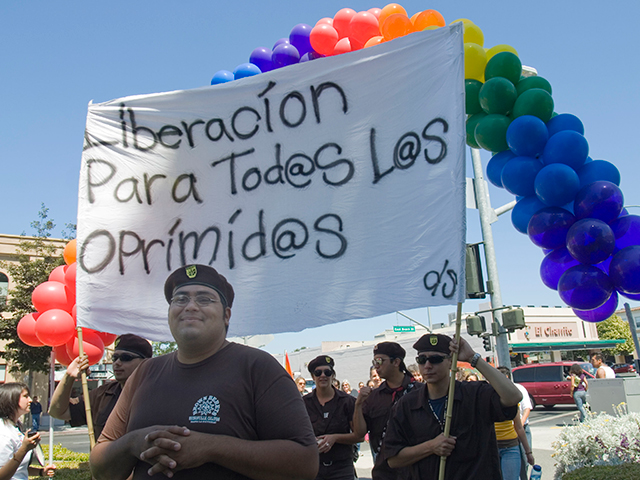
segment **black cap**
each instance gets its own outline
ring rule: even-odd
[[[176,288],[187,285],[202,285],[214,289],[220,296],[225,307],[231,307],[234,299],[234,290],[223,275],[219,274],[215,269],[209,266],[197,264],[198,265],[188,265],[175,270],[167,279],[164,286],[164,292],[167,302],[171,304],[171,299]]]
[[[125,351],[139,355],[145,358],[151,358],[153,354],[152,347],[149,341],[139,336],[132,334],[123,334],[116,339],[114,347],[114,351]]]
[[[403,360],[406,356],[406,352],[402,346],[395,342],[387,342],[378,343],[373,350],[373,354],[375,355],[379,354],[386,355],[392,358],[399,358]]]
[[[418,352],[430,352],[430,351],[443,353],[449,356],[450,352],[449,345],[452,339],[449,336],[440,334],[424,334],[412,347]]]
[[[330,357],[325,355],[321,355],[311,360],[308,364],[308,371],[312,374],[315,369],[320,366],[329,366],[332,370],[335,364],[334,360]]]

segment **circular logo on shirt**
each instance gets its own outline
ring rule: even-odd
[[[218,415],[220,408],[220,403],[217,397],[209,395],[201,398],[193,405],[192,416],[188,417],[191,423],[217,423],[221,420]]]

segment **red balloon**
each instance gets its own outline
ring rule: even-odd
[[[382,11],[380,8],[372,8],[367,11],[371,13],[377,18],[379,18]]]
[[[104,352],[104,344],[100,336],[98,333],[90,329],[83,328],[83,351],[89,358],[89,364],[95,364],[101,360]],[[79,345],[78,338],[76,337],[67,343],[67,352],[71,358],[79,357]]]
[[[70,303],[69,292],[65,289],[65,284],[55,281],[48,281],[42,283],[35,288],[32,294],[32,301],[35,309],[41,312],[45,312],[47,310],[58,309],[70,312],[74,302]]]
[[[35,330],[36,336],[44,345],[53,346],[61,345],[67,342],[75,333],[75,322],[68,312],[58,309],[50,309],[40,315],[36,323]]]
[[[106,347],[114,343],[118,336],[119,335],[115,334],[104,332],[97,332],[97,333],[101,338],[103,341],[105,347]]]
[[[50,273],[50,274],[48,278],[49,281],[56,281],[61,283],[65,283],[65,273],[67,266],[68,265],[62,265],[57,267]]]
[[[55,360],[59,363],[67,367],[75,358],[70,357],[67,351],[67,345],[69,342],[66,344],[60,345],[52,348],[55,355]]]
[[[350,52],[352,51],[352,47],[349,38],[341,38],[337,43],[332,54],[337,55]]]
[[[372,37],[379,35],[379,26],[377,17],[368,11],[356,13],[352,18],[349,25],[349,39],[353,41],[354,39],[357,43],[364,44]]]
[[[77,325],[77,305],[74,304],[74,305],[71,312],[72,317],[76,323]]]
[[[333,19],[328,17],[325,17],[317,21],[315,25],[324,24],[333,25]]]
[[[66,286],[75,298],[76,286],[77,262],[75,262],[67,267],[65,274],[64,282]]]
[[[355,11],[349,8],[343,8],[337,12],[333,19],[333,26],[338,33],[340,40],[348,35],[349,25],[352,18],[356,13]]]
[[[338,41],[338,33],[333,26],[326,24],[318,24],[310,31],[310,43],[315,52],[324,55],[332,55],[335,46]]]
[[[37,338],[35,331],[37,318],[40,314],[36,312],[25,315],[17,324],[17,334],[21,341],[27,345],[34,347],[40,347],[45,345]]]

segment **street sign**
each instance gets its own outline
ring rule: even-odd
[[[397,333],[408,332],[415,332],[415,326],[394,326],[393,329],[393,331]]]

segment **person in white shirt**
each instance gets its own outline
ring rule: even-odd
[[[523,398],[519,404],[519,408],[521,420],[530,448],[532,449],[532,437],[528,418],[533,407],[531,401],[530,395],[524,386],[516,383],[516,386],[522,394]],[[521,455],[521,465],[520,480],[528,480],[528,471],[529,465],[526,460],[526,453],[522,445],[520,445]]]
[[[605,364],[602,354],[597,353],[592,355],[591,359],[591,363],[593,367],[597,369],[596,374],[596,378],[600,379],[601,378],[615,378],[615,373],[612,368],[611,368]]]

